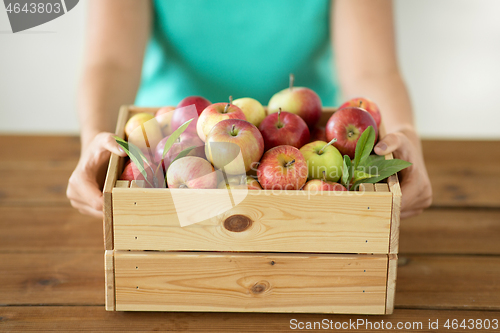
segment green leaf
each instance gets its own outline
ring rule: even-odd
[[[372,151],[375,143],[375,132],[372,126],[368,126],[363,132],[357,142],[355,151],[354,164],[355,171],[361,163],[363,163]]]
[[[165,157],[169,150],[175,142],[186,129],[189,125],[194,119],[194,117],[183,124],[176,130],[170,135],[165,144],[162,156],[163,159]]]
[[[376,174],[372,174],[366,173],[362,171],[356,170],[354,173],[353,179],[354,181],[352,185],[352,189],[357,191],[359,184],[367,182],[371,179],[378,177],[378,175]]]
[[[344,155],[343,164],[342,175],[341,182],[349,191],[349,184],[352,178],[352,171],[351,173],[352,166],[352,162],[349,156],[348,155]]]
[[[397,159],[386,160],[384,156],[372,155],[366,159],[366,161],[363,166],[366,171],[370,172],[375,171],[378,175],[377,177],[368,179],[362,182],[371,183],[376,183],[412,165],[412,163],[403,160]]]
[[[149,185],[153,187],[149,181],[144,166],[144,162],[152,169],[147,160],[143,154],[138,147],[122,139],[117,136],[114,136],[115,140],[124,150],[131,160],[136,166],[141,174]]]
[[[178,159],[179,159],[188,155],[193,149],[198,148],[195,146],[191,146],[181,151],[172,162],[172,163]]]

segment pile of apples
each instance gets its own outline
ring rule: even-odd
[[[267,110],[254,98],[242,98],[214,104],[201,96],[190,96],[181,101],[177,107],[163,107],[154,115],[147,113],[139,113],[130,118],[125,127],[125,132],[130,143],[135,143],[147,158],[146,178],[133,163],[127,163],[120,180],[146,180],[157,187],[206,189],[213,188],[237,188],[283,190],[348,191],[338,181],[342,175],[343,155],[354,158],[357,141],[365,129],[372,125],[377,137],[381,116],[376,104],[365,98],[352,99],[341,105],[328,121],[326,127],[317,127],[322,113],[322,104],[318,95],[307,87],[293,87],[293,75],[291,75],[289,87],[275,94],[269,101]],[[187,127],[164,155],[164,148],[171,135],[184,123]],[[147,134],[147,139],[136,137]],[[193,119],[188,127],[186,122]]]

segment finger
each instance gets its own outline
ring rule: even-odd
[[[96,180],[87,178],[89,177],[82,173],[74,173],[70,178],[68,192],[70,200],[71,199],[86,203],[88,206],[97,211],[102,211],[103,207],[103,195]]]
[[[126,154],[119,144],[117,143],[115,139],[111,133],[100,133],[101,138],[100,139],[102,147],[110,152],[120,156],[126,156]]]
[[[401,219],[403,219],[416,216],[422,213],[424,211],[420,209],[416,209],[418,210],[402,211],[401,214]]]
[[[379,155],[385,155],[393,152],[398,148],[401,146],[401,136],[396,133],[390,133],[380,140],[378,144],[375,147],[375,153]]]
[[[86,205],[79,202],[72,202],[72,206],[77,209],[78,209],[80,213],[91,216],[96,218],[103,219],[103,213],[102,211],[98,211]]]

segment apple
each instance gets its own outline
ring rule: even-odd
[[[128,142],[133,144],[143,151],[148,158],[152,158],[153,151],[159,141],[163,139],[163,134],[157,119],[151,113],[137,113],[128,120],[125,126],[125,133],[127,136]]]
[[[308,191],[322,192],[325,191],[347,191],[347,189],[342,185],[340,183],[332,182],[325,180],[318,179],[314,179],[309,181],[304,185],[303,190]]]
[[[203,189],[213,189],[217,187],[217,175],[212,166],[207,160],[194,156],[187,156],[174,161],[167,170],[167,182],[169,188],[180,188]]]
[[[230,119],[239,119],[246,120],[246,116],[240,108],[233,104],[229,103],[216,103],[209,106],[203,111],[199,117],[197,125],[197,132],[199,137],[204,141],[206,141],[206,136],[214,126],[214,125],[223,120]]]
[[[308,173],[306,161],[299,150],[293,146],[283,145],[271,149],[265,153],[257,170],[258,180],[263,189],[270,190],[299,190],[306,182]]]
[[[168,152],[162,160],[164,147],[166,142],[170,136],[166,137],[159,142],[155,150],[155,161],[158,165],[161,162],[164,170],[167,170],[172,162],[177,156],[181,152],[185,149],[193,146],[197,148],[195,148],[189,152],[187,156],[197,156],[205,159],[204,143],[197,135],[196,133],[187,132],[183,132],[179,137],[173,144]]]
[[[262,190],[262,188],[260,184],[257,179],[256,179],[251,176],[246,176],[246,180],[247,188],[250,190]]]
[[[246,176],[244,175],[227,175],[227,181],[224,179],[221,180],[218,185],[217,188],[222,189],[246,189],[247,187],[246,180]]]
[[[210,101],[203,97],[199,96],[189,96],[180,101],[176,108],[179,108],[185,107],[193,104],[196,108],[197,112],[199,116],[205,108],[212,104]]]
[[[277,113],[271,114],[264,119],[259,128],[265,141],[265,151],[280,145],[289,145],[298,148],[309,142],[310,136],[309,130],[304,120],[297,115],[287,112],[282,112],[280,108]]]
[[[294,78],[293,74],[290,74],[290,84],[289,88],[283,90],[273,95],[268,104],[268,114],[277,113],[280,108],[285,111],[296,114],[304,120],[310,129],[313,129],[319,120],[322,112],[322,105],[320,97],[311,89],[304,87],[293,87]]]
[[[239,107],[245,115],[247,120],[258,128],[259,126],[266,116],[266,112],[261,103],[255,99],[246,97],[248,98],[240,98],[233,101],[233,104]]]
[[[148,182],[146,182],[146,187],[151,187],[149,183],[155,187],[159,187],[164,188],[165,186],[164,174],[161,168],[157,171],[157,165],[151,162],[151,168],[145,163],[144,166],[146,173]],[[118,180],[126,180],[130,181],[135,180],[146,180],[139,170],[136,165],[129,160],[125,165],[124,170]],[[156,171],[156,180],[153,178],[153,171]]]
[[[372,101],[366,98],[353,98],[346,102],[341,105],[338,109],[341,109],[347,107],[358,107],[365,110],[371,114],[375,121],[377,125],[377,127],[380,127],[381,119],[381,114],[379,109],[377,105]]]
[[[326,131],[325,127],[321,126],[316,126],[312,132],[311,133],[311,139],[310,137],[311,142],[318,141],[327,141],[326,135]]]
[[[196,133],[196,128],[199,117],[195,105],[189,105],[183,107],[177,108],[173,113],[171,121],[171,128],[172,132],[176,130],[183,124],[188,120],[193,119],[193,120],[184,132],[189,132]]]
[[[206,137],[205,153],[210,162],[218,169],[223,169],[228,174],[246,174],[254,164],[258,163],[264,151],[264,141],[260,132],[255,126],[246,120],[236,119],[226,119],[216,123]],[[236,157],[241,153],[242,159]]]
[[[161,128],[163,135],[163,136],[167,136],[171,134],[173,132],[171,124],[171,120],[175,109],[175,107],[171,106],[161,107],[155,114],[155,117],[157,120]]]
[[[347,155],[352,159],[354,158],[355,150],[358,139],[368,126],[372,126],[375,129],[376,141],[378,136],[378,128],[375,121],[371,115],[364,110],[357,107],[348,107],[346,108],[340,109],[333,114],[327,122],[326,129],[327,140],[338,139],[332,144],[338,149],[342,155]]]
[[[323,141],[315,141],[305,145],[300,150],[307,163],[308,169],[308,179],[320,179],[324,176],[327,181],[335,182],[339,180],[342,174],[343,162],[343,158],[338,149],[331,145],[335,142],[335,138],[328,143]]]

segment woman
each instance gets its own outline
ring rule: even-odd
[[[402,218],[417,215],[432,202],[432,191],[423,159],[419,138],[415,130],[409,98],[398,68],[395,50],[391,0],[337,0],[331,3],[327,0],[255,0],[251,1],[163,0],[94,0],[89,3],[89,14],[84,72],[79,98],[82,150],[80,160],[69,181],[67,195],[73,206],[83,213],[102,218],[103,205],[102,184],[110,152],[125,156],[112,137],[119,107],[124,104],[155,105],[174,105],[187,95],[201,95],[215,102],[226,101],[229,93],[236,98],[250,96],[266,104],[272,94],[286,87],[289,72],[295,73],[297,85],[307,86],[319,93],[324,105],[339,105],[338,94],[340,90],[347,97],[369,97],[379,105],[387,134],[375,147],[375,153],[380,155],[393,152],[396,157],[412,162],[412,166],[402,172]]]

